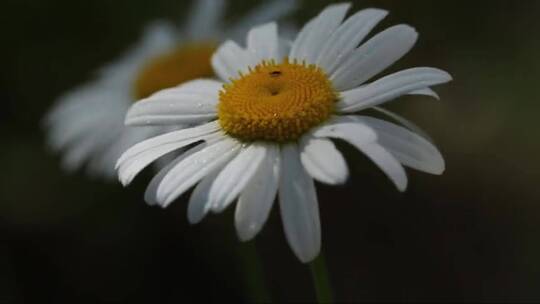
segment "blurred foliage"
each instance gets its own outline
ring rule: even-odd
[[[355,0],[355,9],[374,6],[389,9],[391,14],[378,29],[401,22],[413,25],[421,34],[417,48],[390,70],[414,66],[436,66],[451,72],[456,81],[437,89],[443,100],[435,101],[422,97],[403,97],[388,106],[419,124],[433,137],[447,159],[447,171],[441,178],[410,171],[411,185],[407,193],[399,194],[372,163],[343,143],[352,172],[351,180],[343,187],[318,186],[323,229],[323,244],[338,301],[430,300],[449,301],[539,301],[540,259],[540,192],[537,183],[540,178],[540,131],[535,122],[540,109],[536,85],[540,79],[539,0],[507,1]],[[247,301],[240,260],[242,245],[236,240],[231,209],[196,226],[187,225],[185,197],[166,210],[145,206],[141,193],[152,172],[142,176],[129,188],[88,179],[82,174],[66,174],[60,171],[58,156],[44,149],[40,118],[61,93],[92,77],[92,71],[118,56],[136,40],[145,22],[161,18],[180,21],[187,11],[188,1],[130,1],[4,0],[2,5],[0,95],[2,102],[0,124],[2,173],[0,177],[0,303],[65,302],[75,303],[118,302]],[[257,242],[272,299],[283,301],[312,301],[314,297],[308,270],[295,259],[285,241],[276,207]],[[301,24],[320,10],[328,1],[305,1],[304,6],[292,19]],[[259,1],[233,1],[229,18],[234,19]]]

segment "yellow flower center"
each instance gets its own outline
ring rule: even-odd
[[[290,62],[286,59],[280,64],[273,62],[263,62],[254,68],[246,75],[242,75],[231,83],[224,85],[224,89],[220,93],[220,101],[218,107],[219,122],[223,130],[232,136],[244,141],[254,141],[258,140],[280,142],[286,142],[296,140],[312,128],[323,122],[331,116],[334,110],[335,103],[338,99],[338,95],[325,73],[315,65],[308,65]]]
[[[179,47],[171,51],[158,56],[150,60],[141,70],[134,83],[134,97],[138,100],[147,97],[160,90],[176,86],[184,82],[200,78],[206,78],[215,76],[211,64],[211,57],[216,48],[215,43],[195,43]]]

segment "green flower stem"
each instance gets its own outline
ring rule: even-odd
[[[313,279],[314,288],[316,292],[317,300],[318,303],[333,303],[333,299],[332,290],[324,256],[322,251],[319,256],[313,261],[309,264],[310,266]]]
[[[266,287],[263,268],[254,241],[248,242],[240,245],[241,257],[242,257],[241,262],[244,275],[245,287],[249,294],[249,302],[254,303],[270,303],[271,299]]]

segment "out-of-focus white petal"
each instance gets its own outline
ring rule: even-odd
[[[298,149],[295,144],[289,144],[282,147],[281,152],[281,172],[279,188],[279,198],[281,215],[285,233],[288,243],[297,257],[304,263],[310,262],[319,254],[321,246],[321,231],[317,196],[313,180],[307,173],[301,163]]]
[[[446,72],[438,69],[424,67],[426,68],[414,68],[401,71],[382,78],[374,82],[358,88],[346,91],[341,93],[341,99],[336,105],[338,111],[346,113],[356,112],[364,109],[378,105],[406,94],[434,85],[445,83],[451,81],[452,77]]]
[[[236,23],[230,27],[226,34],[226,38],[237,40],[235,41],[240,41],[244,38],[246,30],[256,25],[265,23],[277,20],[296,10],[299,5],[299,0],[276,0],[274,1],[264,1],[261,5],[257,6],[251,11],[243,17]]]
[[[145,28],[141,40],[139,41],[117,60],[105,66],[98,71],[99,76],[102,77],[102,84],[117,88],[121,86],[123,90],[129,90],[132,84],[133,78],[139,71],[143,65],[145,65],[149,59],[164,53],[176,46],[180,37],[176,29],[175,25],[170,22],[163,20],[150,22]]]
[[[118,134],[115,132],[111,132],[110,134],[99,132],[102,129],[90,130],[79,137],[68,146],[62,158],[62,167],[68,171],[72,171],[81,168],[86,161],[91,158],[92,154],[98,151],[107,143],[114,139],[114,137],[111,138],[111,134]]]
[[[186,33],[190,39],[197,40],[212,39],[219,33],[222,31],[223,21],[226,8],[226,0],[198,0],[196,1],[192,1],[194,4],[188,16],[186,27]]]
[[[149,139],[137,144],[122,154],[118,160],[116,166],[118,172],[119,178],[123,185],[129,184],[136,175],[149,164],[158,158],[170,152],[175,150],[205,139],[215,134],[219,129],[218,123],[214,121],[197,127],[176,131],[165,134]]]
[[[111,180],[117,177],[115,166],[116,162],[123,152],[137,143],[154,136],[164,133],[162,128],[158,127],[148,127],[144,128],[134,127],[126,127],[122,125],[118,127],[118,132],[113,132],[105,126],[102,130],[94,130],[104,137],[110,136],[101,146],[99,151],[95,153],[91,156],[87,167],[87,171],[90,176],[110,179]]]
[[[250,65],[256,64],[256,60],[251,53],[241,47],[236,43],[230,40],[228,40],[221,45],[214,54],[211,59],[213,68],[215,72],[224,82],[228,82],[232,78],[236,78],[240,75],[238,74],[247,72]]]
[[[183,193],[198,182],[204,177],[229,161],[236,156],[242,144],[234,140],[224,137],[221,141],[209,145],[198,152],[188,157],[172,168],[169,172],[163,179],[157,190],[157,201],[162,207],[166,207],[174,200]]]
[[[334,144],[329,140],[320,138],[316,138],[308,135],[302,139],[300,148],[301,154],[301,160],[304,167],[309,174],[315,179],[323,183],[334,185],[342,184],[346,182],[349,173],[347,165],[343,156],[336,148]]]
[[[273,22],[262,25],[255,27],[248,32],[247,39],[247,48],[249,52],[251,52],[256,61],[259,62],[263,60],[280,60],[283,58],[279,58],[279,41],[276,22]]]
[[[256,172],[266,155],[266,148],[264,144],[253,143],[246,147],[221,171],[210,189],[210,193],[209,198],[212,211],[217,213],[222,211],[233,202],[244,189],[247,183],[249,182]]]
[[[369,9],[361,10],[350,17],[331,35],[317,57],[316,64],[324,69],[327,74],[331,75],[339,64],[351,54],[360,43],[369,33],[388,13],[387,11],[379,9],[373,9]]]
[[[235,225],[238,236],[241,241],[250,241],[262,228],[267,219],[277,193],[279,179],[280,157],[279,146],[269,144],[267,147],[267,152],[266,156],[255,174],[239,197],[235,212]]]
[[[194,124],[207,121],[215,117],[217,111],[216,106],[218,102],[222,83],[212,80],[195,80],[185,84],[172,88],[161,91],[135,103],[129,110],[124,121],[128,125],[165,125]]]
[[[336,30],[343,20],[347,12],[351,5],[350,2],[330,5],[324,9],[318,16],[313,19],[301,30],[293,44],[289,57],[292,60],[305,61],[308,63],[315,63],[322,49],[334,31]]]
[[[414,28],[407,25],[398,25],[387,29],[372,38],[356,50],[345,60],[340,65],[333,74],[331,74],[330,79],[337,90],[342,91],[354,88],[370,79],[394,63],[406,54],[414,45],[418,37],[418,35]]]

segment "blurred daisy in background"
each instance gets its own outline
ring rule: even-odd
[[[141,40],[116,62],[107,66],[99,71],[96,79],[69,92],[60,98],[45,119],[48,145],[54,150],[63,152],[62,163],[64,168],[71,171],[87,165],[88,174],[110,178],[115,176],[114,165],[120,154],[135,143],[168,130],[179,128],[182,126],[152,127],[124,127],[124,118],[127,110],[135,101],[149,96],[158,91],[198,78],[215,77],[210,61],[211,56],[221,41],[241,36],[251,26],[279,18],[289,13],[296,8],[296,1],[284,0],[271,1],[258,7],[231,26],[223,26],[226,0],[197,0],[183,27],[177,28],[172,24],[162,21],[153,23],[147,26]]]
[[[133,105],[127,114],[126,123],[130,125],[150,125],[200,124],[194,127],[172,132],[143,141],[126,151],[117,162],[120,180],[125,186],[146,166],[163,155],[188,146],[192,147],[159,172],[150,183],[145,194],[147,202],[165,207],[195,185],[188,204],[188,218],[191,223],[198,223],[209,212],[220,212],[236,201],[235,224],[238,236],[243,242],[251,239],[262,229],[277,195],[286,237],[293,251],[302,262],[309,262],[319,254],[321,243],[321,235],[318,204],[314,180],[331,185],[343,184],[350,174],[344,158],[330,139],[344,140],[359,150],[382,170],[401,192],[407,188],[407,178],[404,166],[433,174],[441,174],[444,170],[444,160],[437,148],[427,139],[414,131],[414,125],[385,109],[380,110],[412,128],[356,113],[377,106],[406,94],[436,95],[430,87],[451,81],[451,75],[437,68],[420,67],[403,70],[373,81],[374,77],[405,55],[417,41],[418,35],[414,28],[404,24],[391,27],[366,40],[366,36],[388,13],[382,9],[368,9],[360,11],[344,20],[351,4],[344,3],[329,6],[303,27],[291,45],[279,38],[275,22],[259,26],[248,32],[246,49],[231,41],[224,42],[212,57],[212,67],[221,80],[196,80],[158,93]]]

